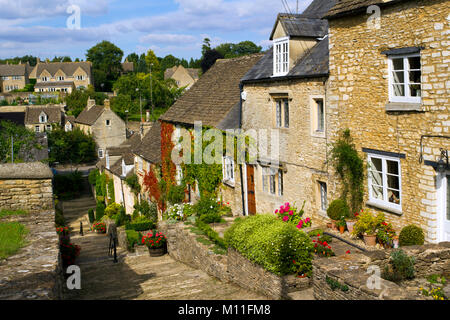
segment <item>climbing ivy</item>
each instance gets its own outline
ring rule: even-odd
[[[331,163],[338,174],[343,186],[340,198],[348,203],[353,213],[354,212],[359,212],[362,206],[364,191],[364,164],[363,159],[359,156],[352,139],[349,128],[343,131],[342,131],[338,140],[333,145],[331,152]]]

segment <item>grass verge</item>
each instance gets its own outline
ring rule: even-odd
[[[24,247],[26,244],[25,237],[28,232],[24,225],[16,222],[9,223],[0,223],[0,259],[4,259],[18,252],[20,248]]]

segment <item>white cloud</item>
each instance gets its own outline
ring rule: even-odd
[[[149,34],[144,36],[139,39],[141,43],[150,43],[155,42],[161,44],[173,44],[184,43],[188,44],[193,43],[198,41],[198,38],[191,35],[175,34]]]

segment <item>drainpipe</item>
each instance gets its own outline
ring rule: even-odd
[[[247,215],[245,203],[244,186],[243,173],[242,168],[242,164],[239,164],[240,177],[241,181],[241,193],[242,203],[243,215],[245,216]],[[243,101],[242,98],[243,88],[244,86],[242,82],[240,82],[239,86],[240,90],[240,94],[239,113],[239,129],[242,129],[242,105]]]

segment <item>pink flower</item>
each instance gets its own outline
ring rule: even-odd
[[[283,219],[284,222],[286,222],[290,219],[289,218],[288,216],[284,216]]]
[[[306,218],[305,222],[307,222],[307,224],[310,220],[309,216],[308,218]]]
[[[291,215],[293,215],[293,211],[291,209],[289,212],[289,215],[293,216]]]

